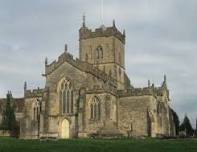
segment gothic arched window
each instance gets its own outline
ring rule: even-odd
[[[36,101],[35,103],[34,101],[33,108],[33,119],[34,121],[38,121],[41,110],[41,106],[39,102],[40,101]]]
[[[90,119],[93,120],[99,120],[100,118],[100,102],[98,98],[98,97],[95,96],[92,100],[90,104]]]
[[[103,50],[102,46],[98,46],[96,50],[96,58],[98,59],[102,59],[103,57]]]
[[[62,113],[73,113],[74,109],[73,111],[74,106],[73,101],[73,88],[70,81],[63,81],[61,85],[61,87],[59,91],[59,96],[60,102],[61,104],[59,105],[63,105],[61,107]]]

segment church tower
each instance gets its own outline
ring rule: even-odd
[[[104,71],[118,81],[118,89],[124,89],[125,87],[125,32],[121,33],[117,28],[115,24],[115,21],[113,21],[113,25],[110,27],[106,27],[103,25],[99,28],[98,28],[93,31],[90,29],[86,27],[85,20],[85,15],[83,18],[83,22],[82,26],[79,31],[79,41],[80,53],[79,51],[80,60],[90,63],[99,68],[99,69]]]

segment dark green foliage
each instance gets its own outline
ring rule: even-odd
[[[196,124],[195,135],[197,138],[197,118],[196,120]]]
[[[176,134],[177,136],[179,133],[179,127],[180,123],[179,118],[176,112],[172,109],[171,110],[173,117],[173,119],[175,124]]]
[[[42,142],[38,140],[22,140],[11,138],[0,138],[0,152],[197,152],[197,140],[193,139],[166,140],[150,139],[146,139],[142,140],[138,139],[106,140],[84,139],[63,140],[55,141],[42,141]]]
[[[4,110],[3,112],[3,116],[1,128],[4,130],[9,130],[11,131],[15,129],[16,125],[16,121],[15,114],[13,106],[13,100],[11,92],[8,92],[6,101],[6,105]]]
[[[186,132],[186,136],[192,136],[194,132],[194,131],[191,125],[189,118],[186,116],[185,117],[182,124],[180,126],[180,131],[185,131]]]

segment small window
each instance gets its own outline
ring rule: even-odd
[[[96,58],[98,59],[102,59],[103,57],[103,50],[102,46],[98,46],[96,50]]]

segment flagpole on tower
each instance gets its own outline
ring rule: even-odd
[[[104,24],[104,14],[103,16],[104,9],[104,5],[103,0],[101,0],[101,21],[103,26]]]

